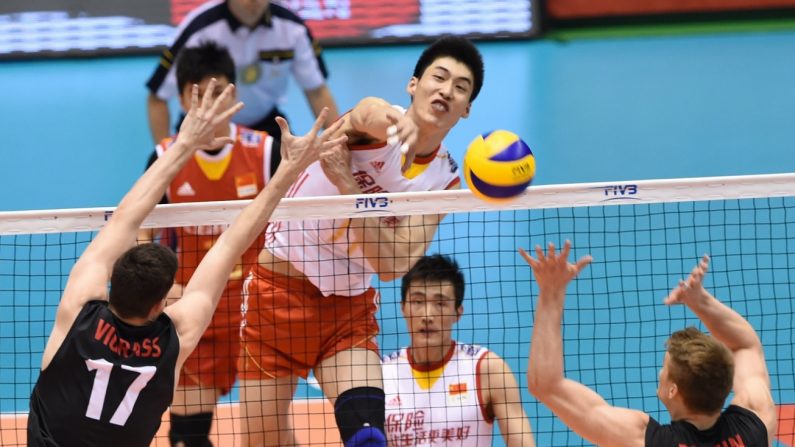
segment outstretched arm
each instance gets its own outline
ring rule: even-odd
[[[718,300],[703,287],[703,280],[709,266],[709,257],[705,255],[686,280],[682,280],[664,301],[666,305],[685,304],[694,312],[705,325],[711,334],[730,349],[734,355],[735,369],[733,387],[734,397],[731,403],[755,411],[767,426],[770,441],[774,438],[777,420],[776,412],[770,389],[770,381],[762,345],[753,327],[741,315]]]
[[[419,129],[413,120],[401,113],[385,100],[374,97],[367,97],[360,101],[351,111],[348,117],[348,128],[344,130],[354,135],[365,134],[377,141],[391,142],[393,139],[402,142],[402,149],[405,154],[405,159],[401,168],[404,173],[411,165],[415,156],[415,144],[418,138]]]
[[[225,143],[225,138],[215,139],[213,133],[216,125],[241,109],[242,102],[225,109],[224,105],[235,88],[231,85],[213,102],[208,94],[200,104],[198,100],[198,86],[194,85],[191,107],[172,150],[152,165],[123,198],[106,226],[99,232],[72,269],[60,303],[52,336],[48,346],[58,346],[82,307],[88,300],[107,298],[107,286],[114,262],[134,244],[140,224],[163,196],[168,184],[197,149]],[[45,362],[50,352],[45,350]]]
[[[597,393],[585,386],[564,376],[562,336],[561,329],[566,287],[591,261],[590,256],[583,257],[574,264],[567,262],[571,246],[567,240],[561,253],[557,254],[554,245],[550,243],[548,252],[545,256],[540,246],[536,247],[537,260],[520,248],[520,253],[532,268],[539,290],[527,373],[529,391],[569,427],[585,439],[597,445],[624,446],[643,446],[645,441],[645,430],[649,420],[648,415],[639,411],[611,406]]]
[[[214,139],[214,129],[217,124],[240,110],[242,103],[238,103],[224,110],[223,106],[235,88],[231,85],[214,101],[207,95],[199,104],[198,95],[198,86],[194,84],[191,107],[173,148],[173,154],[167,155],[155,162],[134,185],[121,201],[107,225],[100,231],[75,264],[71,272],[58,307],[55,323],[42,358],[42,370],[47,367],[84,304],[93,299],[107,299],[107,287],[115,261],[134,244],[140,224],[162,197],[169,183],[192,155],[195,150],[227,142],[224,138]]]
[[[328,112],[325,108],[318,117],[309,133],[302,137],[296,137],[291,134],[286,122],[280,117],[276,119],[282,130],[282,161],[276,173],[259,194],[241,213],[207,253],[184,289],[183,298],[165,310],[174,322],[180,338],[181,349],[180,364],[195,347],[210,321],[232,270],[236,262],[244,252],[264,230],[273,211],[283,196],[301,172],[311,163],[316,160],[321,150],[344,143],[346,136],[330,139],[339,123],[332,126],[322,135],[317,136]]]
[[[347,224],[351,242],[360,246],[367,261],[382,281],[391,281],[405,275],[411,268],[426,252],[444,215],[414,215],[406,216],[399,220],[391,217],[382,218],[378,217],[350,219]],[[321,154],[321,166],[328,177],[343,195],[361,194],[361,190],[351,174],[350,153],[348,149],[340,146]]]

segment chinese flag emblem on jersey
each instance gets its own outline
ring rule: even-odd
[[[235,183],[237,195],[238,198],[244,198],[253,196],[258,193],[256,174],[250,172],[243,174],[235,176]]]

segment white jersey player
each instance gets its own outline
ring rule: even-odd
[[[412,216],[401,219],[369,217],[364,212],[360,218],[331,221],[282,223],[271,227],[257,266],[253,269],[245,288],[242,330],[241,395],[243,445],[292,445],[295,441],[290,428],[289,406],[299,377],[305,377],[313,370],[323,391],[335,407],[335,418],[345,446],[385,446],[384,421],[384,398],[379,353],[374,339],[378,332],[376,317],[378,295],[370,283],[374,274],[383,282],[401,278],[426,251],[443,216]],[[348,147],[329,150],[297,180],[289,194],[291,198],[335,194],[371,194],[360,207],[388,205],[378,194],[384,192],[425,191],[459,187],[457,167],[441,143],[460,118],[466,118],[483,82],[483,63],[479,52],[466,38],[445,36],[424,50],[406,89],[413,101],[405,111],[377,98],[365,98],[341,118],[339,133],[348,137]]]
[[[522,406],[519,389],[514,375],[504,360],[484,347],[457,343],[451,339],[452,329],[463,313],[464,277],[457,264],[449,258],[438,254],[421,258],[403,278],[401,290],[401,307],[411,338],[411,346],[383,358],[383,376],[386,399],[386,432],[390,447],[407,445],[492,446],[493,423],[496,419],[507,446],[535,446],[529,420]]]

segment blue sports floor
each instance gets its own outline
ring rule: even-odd
[[[560,41],[546,40],[479,44],[486,62],[486,83],[469,116],[452,131],[446,143],[459,162],[469,141],[479,133],[501,128],[520,134],[535,152],[538,166],[535,184],[544,184],[793,172],[795,160],[795,32],[778,32]],[[158,60],[150,57],[0,63],[0,83],[4,91],[0,105],[0,146],[4,163],[0,180],[0,211],[58,208],[113,206],[141,173],[152,147],[145,114],[145,82]],[[326,62],[331,73],[330,84],[341,110],[347,110],[364,96],[381,96],[394,103],[407,104],[406,85],[422,46],[393,46],[326,50]],[[613,378],[604,378],[606,359],[599,351],[567,361],[567,367],[582,372],[581,380],[613,390],[616,404],[659,409],[651,387],[662,355],[644,356],[640,363],[646,368],[636,377],[622,368]],[[502,323],[511,327],[494,336],[475,329],[478,316],[493,316],[493,309],[477,308],[487,301],[474,301],[458,335],[461,340],[488,343],[495,337],[512,352],[504,355],[518,375],[522,387],[531,322],[530,297],[500,303]],[[775,348],[783,361],[775,364],[789,403],[795,402],[792,380],[792,309],[789,297],[743,309],[759,316],[777,316]],[[588,303],[589,311],[574,314],[570,322],[594,329],[585,339],[636,337],[645,344],[643,326],[599,326],[611,322],[608,303]],[[522,395],[539,436],[539,445],[569,445],[575,441],[555,431],[554,423],[526,392]],[[283,107],[297,132],[304,132],[312,120],[302,95],[293,85],[287,105]],[[11,348],[4,345],[0,362],[3,391],[15,387],[5,379],[19,375],[11,370],[17,349],[29,349],[23,340],[12,340]],[[542,224],[544,234],[568,235],[570,230],[553,222],[576,211],[525,222],[531,232]],[[608,263],[596,275],[606,279],[583,292],[597,297],[610,291],[619,272]],[[488,282],[488,262],[464,261],[472,269],[472,294],[479,294]],[[721,271],[728,274],[715,285],[727,288],[733,281],[732,248],[727,246]],[[646,310],[644,304],[626,304],[622,316],[630,318]],[[393,314],[383,326],[386,334],[402,331]],[[781,253],[788,260],[794,257],[791,232]],[[528,272],[517,267],[504,275],[530,281]],[[386,337],[381,342],[390,351],[406,340]],[[683,261],[682,272],[696,261],[688,255],[677,254]],[[454,242],[442,241],[434,248],[457,251]],[[8,337],[10,320],[2,317],[2,337]],[[661,344],[637,348],[662,353]],[[638,286],[634,289],[664,289],[668,285]],[[485,222],[480,229],[488,238],[492,227]],[[759,261],[753,267],[763,271],[772,267]],[[705,248],[694,242],[691,252],[700,253]],[[385,293],[385,301],[395,302],[392,291]],[[612,389],[617,380],[623,383],[621,391]],[[699,208],[687,211],[697,220]],[[25,409],[3,407],[3,411],[21,411]],[[17,400],[26,392],[17,388]],[[643,279],[643,264],[636,273]],[[568,330],[567,339],[578,334]],[[742,225],[742,215],[733,224]]]

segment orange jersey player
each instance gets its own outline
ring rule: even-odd
[[[171,411],[171,425],[169,434],[172,444],[206,445],[217,399],[230,391],[237,377],[237,361],[239,354],[239,334],[241,297],[243,274],[255,263],[262,240],[258,239],[243,255],[233,269],[221,300],[209,327],[202,337],[196,349],[184,364]],[[232,142],[220,147],[196,152],[169,184],[165,199],[170,203],[198,202],[251,199],[263,189],[279,161],[279,144],[267,133],[246,128],[228,121],[216,127],[216,135],[230,138]],[[211,43],[206,43],[198,47],[185,49],[178,60],[177,76],[184,106],[187,86],[194,82],[198,83],[202,94],[216,94],[219,88],[234,81],[234,66],[227,51]],[[167,231],[167,244],[176,250],[179,263],[171,298],[178,298],[181,294],[181,287],[190,280],[201,260],[225,230],[224,226],[209,225],[205,226],[173,228]],[[174,137],[163,140],[156,148],[152,159],[161,158],[167,154],[174,141]],[[203,89],[213,77],[217,79],[216,92],[207,92]]]

